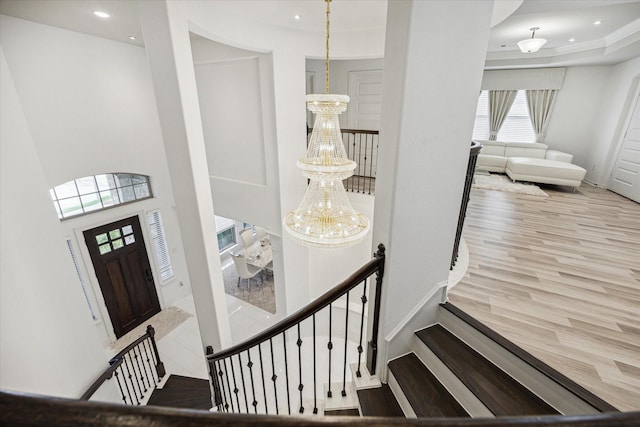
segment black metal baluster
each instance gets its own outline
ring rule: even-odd
[[[239,367],[240,372],[241,376],[242,385],[245,404],[246,413],[248,413],[249,412],[248,407],[248,401],[246,391],[246,387],[244,377],[244,371],[243,366],[241,360],[241,353],[238,353]]]
[[[145,376],[142,374],[144,373],[141,368],[139,358],[138,360],[138,355],[135,350],[136,350],[137,346],[133,347],[130,352],[134,354],[135,365],[137,366],[138,370],[137,370],[139,377],[140,383],[141,381],[143,388],[144,386],[144,392],[142,393],[146,393],[149,388],[146,383],[145,380]]]
[[[288,365],[288,360],[286,346],[286,335],[284,330],[283,333],[283,345],[284,349],[285,367],[285,377],[286,381],[287,397],[288,410],[289,416],[291,413],[290,392],[289,384]]]
[[[298,339],[296,343],[298,347],[298,354],[299,376],[299,384],[298,388],[300,395],[300,407],[299,412],[304,414],[303,398],[302,391],[304,387],[302,380],[302,368],[301,347],[303,342],[300,335],[300,322],[298,322],[297,327],[297,331]]]
[[[261,348],[261,344],[258,344],[259,360],[261,373],[262,381],[263,392],[264,398],[265,414],[268,414],[268,408],[266,390],[264,372],[264,366],[262,356]]]
[[[317,403],[317,399],[316,374],[316,319],[314,313],[312,317],[313,325],[313,386],[314,406],[313,413],[316,414],[318,413]]]
[[[141,342],[139,345],[135,347],[137,349],[138,353],[137,359],[141,362],[143,374],[144,374],[143,377],[146,381],[146,385],[148,388],[152,388],[151,379],[149,376],[149,372],[147,367],[144,362],[144,358],[139,346],[143,344]]]
[[[349,303],[349,291],[346,294],[346,299],[345,322],[345,331],[344,338],[345,342],[344,347],[344,355],[343,378],[343,387],[341,393],[343,397],[347,395],[346,392],[346,381],[347,359],[347,354],[348,332],[348,325]]]
[[[141,391],[140,387],[137,381],[137,378],[130,359],[130,355],[127,353],[123,355],[124,363],[127,369],[128,373],[128,377],[132,384],[132,388],[136,397],[137,404],[140,405],[140,400],[143,397]]]
[[[114,372],[115,377],[122,396],[123,403],[126,405],[127,404],[126,397],[122,384],[120,380],[120,375],[118,371],[118,370],[122,368],[116,368],[116,370]]]
[[[368,190],[368,194],[371,194],[371,190],[372,184],[375,178],[373,174],[373,165],[374,159],[377,163],[377,152],[376,150],[376,155],[374,158],[374,140],[375,135],[371,133],[371,151],[370,168],[369,177],[370,175]]]
[[[250,350],[249,348],[247,351],[248,358],[248,362],[247,365],[249,369],[250,378],[251,382],[252,398],[253,396],[252,406],[254,407],[254,411],[257,415],[257,405],[258,403],[256,399],[255,392],[254,378],[252,369],[253,365],[253,363],[251,359]]]
[[[363,293],[361,298],[362,304],[361,320],[360,331],[359,344],[357,349],[358,351],[358,363],[356,372],[356,376],[359,378],[361,377],[361,373],[360,369],[361,365],[361,358],[363,351],[362,340],[363,342],[363,331],[365,312],[365,308],[367,301],[366,293],[367,289],[367,282],[368,278],[364,280],[364,284]]]
[[[358,181],[357,186],[358,184],[357,190],[358,194],[360,192],[360,188],[361,176],[363,175],[361,171],[360,165],[360,161],[362,152],[362,137],[361,139],[362,134],[357,134],[358,140],[358,166],[357,170],[358,176]]]
[[[233,356],[229,356],[230,361],[231,369],[234,386],[233,392],[234,392],[236,398],[236,402],[238,409],[238,413],[242,412],[241,411],[240,405],[239,396],[238,397],[239,390],[237,386],[235,371],[233,363]]]
[[[154,353],[150,351],[149,346],[148,339],[142,342],[145,353],[147,365],[148,365],[151,372],[151,378],[156,385],[159,381],[159,378],[157,378],[157,373],[154,368],[155,363],[154,361],[152,365],[153,354]]]
[[[230,385],[229,369],[227,366],[227,361],[228,359],[231,363],[232,362],[230,357],[228,358],[224,358],[223,361],[224,366],[225,370],[226,381],[226,385],[228,393],[230,406],[231,408],[231,412],[236,412],[236,410],[233,401],[232,395],[232,391]],[[224,384],[222,384],[221,388],[224,388]]]
[[[332,338],[332,305],[330,302],[329,307],[329,340],[327,346],[329,351],[328,358],[328,367],[329,365],[328,374],[328,388],[327,397],[330,398],[332,397],[331,384],[331,373],[332,351],[333,347]]]
[[[273,383],[275,402],[276,415],[279,415],[278,399],[277,388],[276,384],[277,376],[275,373],[275,367],[274,358],[273,347],[272,338],[269,338],[270,347],[271,359],[272,371],[272,375],[271,379]]]
[[[133,404],[132,392],[131,391],[132,388],[133,390],[133,395],[134,397],[135,395],[137,404],[139,405],[139,402],[136,394],[135,393],[135,389],[133,389],[133,384],[132,382],[131,385],[131,390],[128,383],[131,382],[131,376],[126,365],[126,360],[123,355],[123,361],[121,365],[124,383],[125,383],[131,404]],[[127,377],[129,378],[129,382],[127,382]],[[126,373],[125,371],[126,368]]]
[[[365,191],[365,187],[368,181],[370,182],[370,176],[368,180],[367,177],[366,171],[367,167],[367,163],[368,157],[367,159],[368,151],[368,143],[369,141],[368,134],[364,134],[365,144],[365,149],[364,151],[365,155],[364,160],[364,164],[362,169],[364,177],[362,192],[364,195]]]
[[[226,412],[228,412],[229,407],[229,403],[227,402],[226,391],[224,388],[224,386],[220,386],[220,384],[224,384],[224,375],[223,371],[221,367],[220,360],[216,360],[214,364],[215,367],[219,378],[218,382],[218,386],[222,394],[223,407]],[[224,362],[224,359],[221,361]],[[225,369],[226,371],[226,367],[225,365]]]

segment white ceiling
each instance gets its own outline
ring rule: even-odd
[[[487,52],[487,68],[525,67],[616,63],[640,56],[640,0],[524,0],[513,14],[492,28]],[[135,0],[0,0],[0,13],[45,24],[119,41],[142,45],[143,43]],[[215,1],[216,7],[236,17],[275,26],[304,31],[324,31],[326,3],[320,0],[200,0]],[[331,5],[331,31],[346,32],[367,29],[383,29],[386,22],[386,0],[332,0]],[[549,40],[537,54],[521,54],[516,45],[517,41],[531,36],[530,27],[540,27],[535,36]],[[93,10],[104,10],[112,15],[106,20],[93,16]],[[517,6],[522,0],[497,0],[502,7],[506,4]],[[127,39],[131,35],[138,37],[134,41]],[[604,21],[601,25],[593,25],[598,20]],[[298,21],[293,18],[296,14],[301,16]]]

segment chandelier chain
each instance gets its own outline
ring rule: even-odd
[[[327,5],[326,10],[326,49],[325,72],[325,93],[329,95],[329,53],[330,31],[330,4],[331,0],[325,0]]]

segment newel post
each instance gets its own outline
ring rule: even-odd
[[[220,388],[220,383],[218,379],[218,375],[215,368],[215,361],[212,360],[212,358],[214,351],[212,346],[206,346],[206,353],[213,390],[213,406],[217,407],[221,405],[223,401]],[[222,372],[219,373],[222,375]]]
[[[165,368],[163,362],[161,361],[154,336],[155,336],[155,330],[151,325],[147,325],[147,334],[150,339],[154,353],[156,361],[156,366],[155,366],[158,378],[163,378],[166,374]]]
[[[382,287],[382,282],[384,274],[385,252],[385,247],[382,243],[378,245],[378,250],[374,253],[374,257],[378,260],[378,269],[376,273],[376,284],[374,306],[372,332],[370,341],[368,342],[367,361],[367,369],[371,375],[375,375],[376,370],[378,346],[377,345],[379,326],[379,320],[381,299]]]

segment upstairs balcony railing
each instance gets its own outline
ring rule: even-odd
[[[371,289],[375,285],[375,295],[371,334],[366,352],[366,366],[369,372],[376,373],[378,322],[381,290],[385,256],[384,246],[381,244],[371,260],[344,281],[292,315],[245,342],[215,353],[209,348],[207,357],[214,390],[214,404],[222,412],[265,414],[318,413],[319,401],[323,400],[326,408],[329,399],[339,399],[355,392],[350,386],[351,369],[356,377],[362,376],[365,350],[367,306]],[[375,283],[370,283],[372,275],[376,276]]]
[[[349,159],[355,161],[357,165],[353,176],[344,181],[345,190],[347,191],[371,195],[375,194],[375,187],[377,168],[379,141],[379,131],[375,130],[345,129],[341,129],[343,142]],[[312,130],[311,128],[307,128],[308,137]]]

